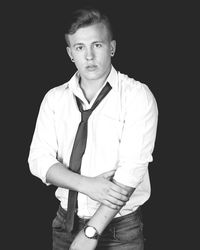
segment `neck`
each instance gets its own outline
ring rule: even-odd
[[[98,84],[95,82],[96,83],[91,84],[93,83],[85,84],[80,84],[80,86],[82,90],[84,95],[88,102],[90,102],[94,97],[101,87],[103,86],[104,82]]]
[[[85,79],[80,79],[80,86],[85,96],[88,101],[89,102],[90,102],[99,90],[103,85],[105,82],[106,78],[107,78],[109,73],[110,73],[110,70],[109,72],[105,77],[100,79],[86,81]]]

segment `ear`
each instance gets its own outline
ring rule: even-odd
[[[115,53],[116,49],[116,42],[117,41],[113,40],[110,42],[110,47],[112,57]]]
[[[65,48],[67,49],[67,52],[71,60],[73,61],[73,56],[72,55],[71,48],[69,47]]]

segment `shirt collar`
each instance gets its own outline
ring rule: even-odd
[[[117,89],[118,83],[118,75],[116,70],[112,65],[110,73],[107,78],[106,81],[106,82],[110,82],[109,83],[114,90]]]

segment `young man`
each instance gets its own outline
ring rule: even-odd
[[[32,142],[30,147],[29,162],[31,172],[48,185],[52,184],[58,187],[55,194],[60,201],[60,205],[56,217],[53,222],[53,250],[80,249],[90,250],[95,249],[129,249],[142,250],[144,246],[143,237],[141,212],[140,208],[148,199],[150,195],[150,183],[148,171],[148,163],[152,161],[152,156],[156,135],[158,113],[155,99],[147,86],[115,70],[111,63],[111,58],[115,55],[116,45],[108,18],[96,9],[87,8],[75,11],[65,34],[68,55],[77,68],[77,73],[66,83],[52,89],[47,93],[41,105]]]

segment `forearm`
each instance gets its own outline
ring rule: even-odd
[[[117,209],[113,209],[109,207],[102,204],[100,206],[92,217],[89,221],[88,224],[95,227],[100,234],[103,232],[106,227],[112,220],[115,216],[120,210],[123,207],[121,207]],[[131,187],[126,186],[116,182],[114,183],[123,188],[127,191],[128,191],[128,196],[130,197],[132,193],[133,193],[135,189]]]
[[[57,163],[52,166],[51,166],[46,175],[46,179],[47,183],[53,184],[53,185],[64,188],[77,191],[83,193],[85,193],[86,185],[87,181],[87,177],[79,174],[75,173],[69,169],[64,166],[64,165],[60,163]]]
[[[123,188],[117,185],[110,181],[116,170],[112,170],[101,174],[101,175],[94,177],[85,176],[75,173],[60,163],[55,163],[57,164],[52,165],[47,172],[46,177],[46,182],[54,185],[60,187],[67,189],[76,191],[82,193],[86,195],[92,199],[104,205],[113,209],[117,209],[121,207],[128,200],[127,195],[127,191]]]

